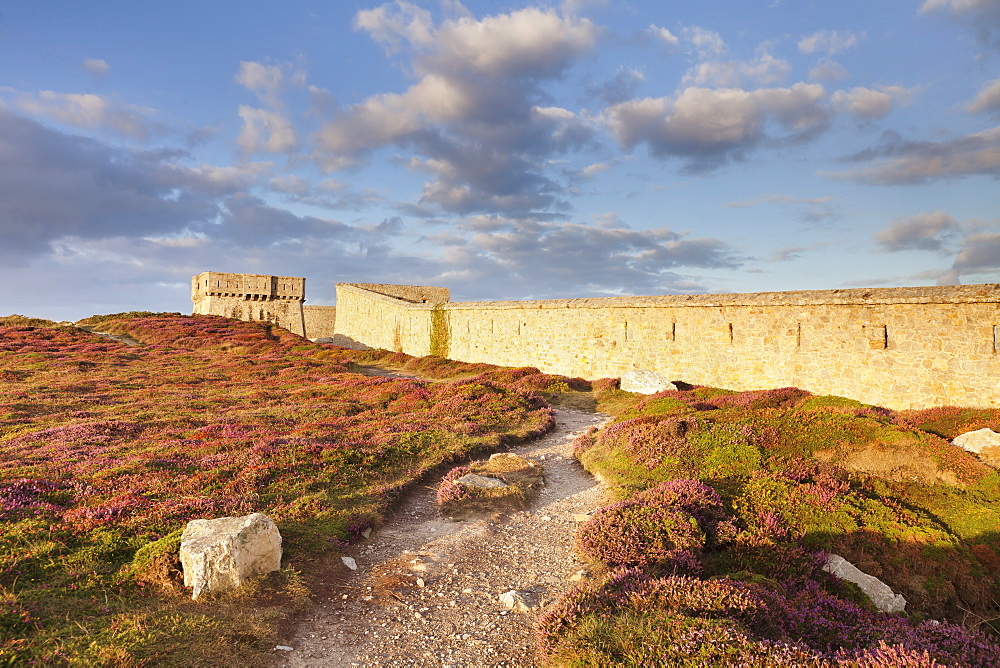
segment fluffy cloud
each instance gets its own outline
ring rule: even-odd
[[[853,114],[865,120],[871,120],[883,118],[892,110],[894,104],[907,103],[912,95],[912,91],[901,86],[880,86],[876,89],[863,87],[856,87],[849,90],[836,91],[831,98],[832,103],[838,110]]]
[[[645,78],[642,72],[635,69],[620,68],[611,79],[600,84],[591,86],[589,90],[592,95],[606,105],[609,105],[625,101],[634,97],[636,88]]]
[[[661,158],[680,157],[687,160],[689,169],[697,171],[716,167],[729,160],[742,158],[749,150],[766,141],[776,139],[791,141],[806,138],[824,127],[830,113],[825,103],[826,94],[822,85],[798,83],[788,88],[765,88],[749,91],[738,89],[713,89],[693,87],[685,89],[675,98],[646,98],[613,105],[606,111],[606,123],[622,148],[632,149],[639,144],[646,144],[653,155]],[[768,132],[774,126],[784,133],[779,137],[774,137]]]
[[[815,80],[823,81],[828,80],[840,80],[845,79],[849,76],[849,72],[841,65],[833,61],[826,61],[809,70],[809,78]]]
[[[551,154],[573,149],[587,142],[593,132],[586,122],[568,111],[537,104],[544,98],[543,83],[559,79],[568,67],[595,46],[599,29],[587,20],[558,14],[550,9],[529,8],[479,19],[452,7],[460,15],[435,24],[428,11],[402,1],[357,13],[355,24],[392,53],[406,52],[419,80],[402,93],[377,94],[334,115],[319,132],[321,161],[334,166],[347,165],[384,146],[395,145],[415,152],[409,165],[434,177],[426,186],[420,203],[423,207],[463,214],[481,210],[523,213],[554,205],[556,185],[542,173]]]
[[[746,82],[765,84],[775,83],[786,78],[792,68],[787,62],[776,58],[763,49],[751,61],[725,60],[709,60],[696,65],[682,78],[682,84],[693,86],[708,86],[737,87]]]
[[[237,142],[245,155],[259,152],[272,153],[286,153],[295,151],[298,147],[298,138],[294,125],[285,109],[282,95],[285,91],[306,88],[306,76],[303,71],[294,69],[288,64],[268,64],[252,61],[242,61],[235,77],[237,83],[254,93],[263,104],[263,109],[240,104],[238,112],[243,124]],[[314,103],[321,104],[322,91],[317,89],[309,91]]]
[[[797,45],[800,51],[805,54],[821,53],[831,55],[845,51],[857,45],[860,36],[850,32],[842,32],[834,30],[821,30],[800,39]]]
[[[1000,274],[1000,232],[988,230],[984,230],[970,233],[963,239],[962,244],[954,260],[953,270],[957,275],[980,274]]]
[[[106,61],[102,59],[89,58],[81,61],[80,65],[84,70],[88,72],[96,79],[101,79],[106,76],[110,68]]]
[[[972,113],[984,113],[1000,114],[1000,79],[994,79],[986,84],[973,100],[966,106],[966,110]]]
[[[1000,4],[994,0],[926,0],[918,12],[931,15],[941,12],[946,12],[949,16],[970,26],[976,33],[981,42],[1000,49]]]
[[[258,152],[281,153],[295,150],[297,143],[296,131],[293,124],[282,112],[240,105],[238,111],[239,116],[244,123],[236,142],[247,155]]]
[[[49,90],[44,90],[34,94],[7,88],[2,91],[13,95],[12,106],[28,114],[50,118],[65,125],[92,130],[107,130],[137,140],[143,140],[162,129],[148,119],[156,112],[150,109],[137,107],[133,105],[118,105],[108,98],[97,94],[62,93]]]
[[[650,24],[648,31],[652,36],[671,50],[676,49],[680,44],[680,39],[672,33],[669,29]]]
[[[4,240],[0,253],[6,261],[23,262],[34,256],[51,252],[52,242],[66,236],[93,239],[124,235],[138,236],[174,232],[213,216],[216,208],[207,192],[212,189],[211,183],[201,187],[202,176],[176,168],[160,154],[116,149],[91,139],[63,134],[46,128],[35,122],[0,108],[0,196],[0,235]]]
[[[709,238],[694,238],[667,228],[634,231],[611,214],[595,226],[570,222],[481,216],[468,219],[462,229],[471,233],[470,237],[452,234],[435,240],[450,246],[445,259],[448,267],[467,284],[490,286],[487,291],[495,295],[499,288],[512,297],[547,297],[609,294],[608,285],[621,286],[621,293],[657,294],[698,291],[706,288],[677,272],[687,267],[735,268],[744,260],[721,240]]]
[[[879,146],[854,155],[849,159],[859,162],[877,162],[874,166],[858,168],[844,172],[825,174],[833,178],[853,180],[878,185],[904,185],[976,175],[1000,176],[1000,126],[988,130],[941,142],[921,142],[905,140],[895,133],[886,132]]]
[[[890,252],[909,250],[941,251],[946,247],[960,227],[954,217],[943,211],[924,212],[912,217],[893,221],[889,227],[876,233],[875,238],[881,249]]]
[[[280,96],[284,91],[304,88],[306,84],[306,76],[303,71],[295,69],[287,63],[275,64],[266,64],[254,61],[241,61],[239,69],[235,77],[235,81],[245,88],[253,92],[270,107],[280,107],[282,103]]]

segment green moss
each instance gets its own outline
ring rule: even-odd
[[[441,304],[435,304],[432,309],[431,314],[430,355],[436,357],[447,358],[449,353],[450,345],[450,326],[448,312],[443,308]]]
[[[800,407],[807,410],[823,408],[856,409],[870,408],[870,406],[859,401],[834,395],[824,395],[822,396],[811,396],[804,400]]]

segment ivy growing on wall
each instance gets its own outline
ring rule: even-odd
[[[432,308],[431,315],[430,355],[441,357],[448,357],[450,344],[450,327],[448,314],[439,303]]]

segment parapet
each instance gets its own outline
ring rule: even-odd
[[[341,283],[340,285],[347,285],[397,299],[417,304],[425,303],[432,304],[450,302],[450,289],[441,287],[360,283]]]
[[[285,299],[305,301],[305,278],[297,277],[216,272],[206,271],[192,278],[192,299],[197,302],[200,297],[208,296],[231,297],[260,300]]]

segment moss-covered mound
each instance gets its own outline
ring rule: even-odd
[[[870,665],[929,665],[932,660],[953,665],[989,665],[1000,653],[993,621],[1000,618],[1000,477],[995,468],[947,440],[972,428],[1000,428],[999,412],[950,409],[897,413],[838,397],[817,397],[794,387],[746,393],[694,386],[644,397],[621,392],[612,382],[594,382],[598,402],[618,412],[606,428],[580,436],[573,449],[586,468],[607,482],[618,502],[598,512],[580,530],[577,545],[582,556],[613,574],[568,596],[542,623],[540,639],[553,663],[579,665],[635,665],[653,656],[722,661],[731,656],[762,657],[805,665],[848,660]],[[837,553],[907,597],[906,616],[878,615],[860,589],[832,578],[821,569],[827,553]],[[756,601],[752,618],[724,607],[705,612],[679,604],[663,578],[683,577],[692,598],[709,600],[722,586],[728,596],[747,596]],[[682,488],[700,503],[686,506],[676,488]],[[786,617],[759,619],[764,606]],[[693,637],[708,643],[692,655]]]

